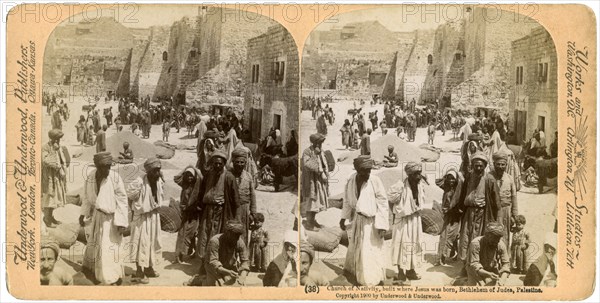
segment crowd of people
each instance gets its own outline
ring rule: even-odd
[[[506,142],[508,134],[505,121],[496,112],[482,119],[460,112],[446,111],[447,119],[426,110],[425,120],[420,121],[414,111],[397,108],[387,103],[383,106],[385,119],[379,126],[387,124],[388,117],[395,117],[389,124],[403,129],[408,127],[409,138],[415,134],[411,127],[450,121],[457,137],[463,139],[460,168],[450,168],[435,183],[444,191],[441,197],[424,196],[424,187],[430,185],[422,172],[422,163],[410,162],[404,166],[405,178],[388,188],[371,172],[377,165],[370,153],[370,128],[366,128],[361,108],[348,110],[351,119],[345,120],[341,130],[343,147],[362,150],[354,161],[355,172],[349,179],[345,187],[340,228],[347,231],[349,242],[344,271],[349,281],[359,285],[381,285],[385,279],[385,258],[374,258],[370,256],[384,256],[384,233],[391,231],[391,263],[397,267],[398,273],[394,280],[401,284],[421,279],[419,272],[423,262],[423,225],[422,216],[425,205],[434,201],[442,201],[440,206],[443,219],[438,243],[437,266],[460,262],[462,270],[456,281],[463,280],[466,285],[504,285],[509,274],[525,274],[524,286],[553,286],[556,282],[555,258],[556,250],[556,229],[547,235],[543,243],[533,243],[526,228],[527,217],[520,213],[517,192],[521,189],[522,165]],[[310,145],[302,154],[301,216],[305,230],[318,231],[322,227],[314,218],[328,207],[330,170],[322,146],[327,137],[317,123],[317,133],[310,135]],[[543,137],[537,129],[528,150],[536,149],[536,153],[546,153]],[[393,146],[389,146],[383,167],[397,167],[400,160]],[[528,260],[533,244],[543,248],[543,252],[537,261],[530,265]],[[374,129],[377,125],[377,111],[369,116]],[[327,113],[316,104],[317,119]],[[352,141],[352,132],[357,132],[359,140]],[[438,124],[431,132],[445,129]],[[556,147],[556,140],[550,152]]]
[[[256,189],[264,167],[259,168],[255,156],[265,152],[274,157],[295,156],[298,149],[294,130],[286,143],[282,144],[280,130],[272,128],[267,136],[254,145],[243,141],[249,134],[233,110],[222,115],[209,115],[205,110],[186,107],[176,107],[168,104],[150,105],[149,99],[141,99],[136,103],[120,98],[116,118],[112,120],[112,107],[107,107],[103,113],[107,123],[101,124],[97,104],[85,107],[88,117],[82,115],[77,127],[77,141],[87,146],[91,136],[96,147],[92,169],[88,172],[81,196],[80,226],[84,229],[87,242],[81,271],[96,284],[121,285],[124,279],[122,267],[108,252],[112,247],[121,245],[125,237],[129,236],[130,258],[136,266],[131,282],[145,284],[161,275],[156,265],[162,257],[160,208],[164,201],[171,201],[181,215],[182,223],[177,232],[174,263],[200,263],[195,276],[185,285],[206,286],[245,285],[248,272],[264,272],[263,285],[282,287],[297,285],[297,252],[299,248],[297,233],[290,230],[284,234],[283,249],[275,259],[269,260],[269,232],[264,229],[265,216],[257,211]],[[192,137],[197,135],[197,158],[171,180],[181,188],[180,197],[165,197],[166,182],[161,169],[165,160],[150,158],[143,163],[143,175],[126,184],[118,173],[112,168],[115,163],[132,163],[134,156],[127,141],[123,145],[123,151],[118,156],[106,151],[106,130],[113,125],[118,133],[124,125],[141,125],[141,138],[149,138],[151,124],[161,124],[166,122],[171,124],[164,129],[169,132],[178,125],[184,125]],[[54,218],[54,211],[67,203],[67,175],[70,159],[68,148],[60,143],[65,133],[53,124],[48,134],[49,142],[42,147],[43,178],[42,191],[44,216],[43,221],[46,229],[56,228],[63,223]],[[48,245],[42,247],[42,261],[47,260],[47,266],[42,267],[41,283],[66,285],[74,283],[55,265],[60,253],[51,239],[47,238]]]

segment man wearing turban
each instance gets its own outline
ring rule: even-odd
[[[48,134],[50,141],[46,144],[42,146],[42,206],[44,215],[43,222],[49,227],[56,227],[60,222],[56,220],[53,215],[54,209],[64,206],[66,199],[67,188],[66,175],[67,170],[70,164],[70,157],[67,148],[59,143],[64,134],[60,129],[52,129]]]
[[[249,253],[246,245],[241,237],[245,230],[243,224],[237,220],[227,220],[223,233],[218,234],[210,238],[207,247],[207,256],[205,260],[206,278],[204,286],[226,286],[231,285],[244,286],[246,278],[249,272]]]
[[[328,182],[329,176],[329,170],[322,151],[322,145],[325,139],[324,135],[317,133],[310,135],[311,145],[303,151],[302,157],[301,196],[301,202],[300,209],[302,218],[307,217],[305,228],[308,230],[318,230],[322,226],[315,220],[316,214],[327,209],[328,198],[329,194]],[[292,211],[296,216],[297,208],[293,207]],[[298,220],[296,217],[294,227],[298,226]]]
[[[161,257],[161,251],[160,234],[161,230],[160,217],[158,210],[164,198],[164,182],[161,176],[161,161],[156,158],[150,158],[145,161],[144,165],[145,175],[139,177],[130,184],[127,189],[128,198],[131,202],[133,217],[131,224],[132,229],[131,233],[130,252],[131,261],[136,263],[136,272],[134,277],[144,284],[149,283],[148,278],[154,278],[160,275],[153,269]]]
[[[87,243],[82,266],[85,273],[90,271],[95,274],[95,279],[101,283],[118,285],[122,282],[121,278],[123,271],[119,260],[115,260],[113,254],[109,253],[111,248],[120,247],[122,236],[129,224],[129,207],[124,182],[118,173],[110,169],[113,161],[110,152],[103,152],[94,155],[94,163],[96,168],[91,171],[85,180],[79,223],[84,227],[91,217],[91,225],[86,228]]]
[[[322,273],[317,270],[312,266],[315,260],[315,251],[313,246],[307,240],[303,240],[300,244],[300,284],[304,286],[328,286],[329,282]]]
[[[466,176],[464,189],[461,194],[457,207],[457,211],[464,213],[462,218],[459,245],[459,259],[466,262],[468,248],[472,240],[483,235],[486,224],[492,221],[497,221],[500,207],[500,200],[498,186],[494,177],[489,173],[485,173],[485,169],[488,164],[487,156],[482,151],[478,151],[472,155],[471,164],[472,168],[471,172]],[[466,275],[465,269],[461,275]]]
[[[345,188],[345,195],[343,203],[340,223],[340,229],[348,231],[349,244],[344,268],[351,276],[355,277],[358,284],[370,286],[378,284],[385,279],[385,260],[381,258],[383,254],[384,234],[389,228],[389,207],[386,192],[382,181],[376,176],[370,175],[374,160],[367,156],[360,156],[354,160],[354,166],[357,172],[350,176]]]
[[[421,277],[416,273],[415,269],[421,267],[422,253],[422,249],[420,245],[423,239],[422,232],[422,228],[421,211],[425,203],[424,186],[422,181],[422,163],[410,162],[405,165],[406,178],[391,186],[388,192],[388,196],[393,213],[394,220],[392,228],[392,264],[398,266],[398,279],[403,282],[407,279],[414,280],[419,280]]]
[[[209,169],[201,186],[197,208],[201,210],[198,232],[197,254],[201,259],[200,275],[204,275],[204,265],[205,257],[208,253],[207,248],[208,242],[216,235],[225,232],[226,222],[235,218],[240,205],[240,201],[238,189],[235,177],[231,172],[225,169],[225,165],[227,161],[227,156],[222,150],[215,150],[209,160]]]
[[[237,147],[232,153],[232,160],[233,168],[230,170],[235,178],[237,184],[239,195],[239,206],[237,209],[236,218],[243,224],[245,232],[241,236],[247,246],[248,244],[248,232],[253,216],[256,212],[256,199],[254,181],[252,177],[246,169],[248,158],[248,151],[243,147]]]
[[[72,276],[65,271],[62,267],[57,267],[56,264],[60,257],[60,248],[58,243],[53,241],[45,241],[41,243],[40,254],[40,285],[73,285]]]
[[[501,286],[505,285],[506,279],[510,273],[510,267],[509,254],[506,246],[502,238],[505,233],[504,231],[505,227],[501,223],[495,222],[490,222],[486,225],[484,235],[474,238],[468,247],[467,268],[468,286]]]
[[[494,167],[491,174],[495,179],[499,189],[500,207],[498,211],[498,222],[502,223],[505,226],[511,226],[518,214],[517,193],[517,189],[513,179],[508,173],[506,173],[508,161],[508,155],[501,150],[493,155],[493,163]],[[506,227],[503,239],[507,247],[510,247],[510,229]]]

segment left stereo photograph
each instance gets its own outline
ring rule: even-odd
[[[178,5],[138,5],[134,19],[97,16],[113,16],[111,9],[101,9],[96,15],[82,14],[69,17],[53,29],[43,50],[41,133],[41,206],[40,284],[45,285],[82,285],[290,287],[298,285],[298,233],[294,226],[298,208],[298,175],[299,59],[297,44],[285,27],[265,16],[218,6]]]

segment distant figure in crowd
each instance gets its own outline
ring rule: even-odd
[[[284,232],[284,239],[282,252],[274,258],[268,266],[263,279],[263,286],[268,287],[295,287],[297,284],[297,261],[296,263],[297,256],[298,232],[289,230]]]
[[[123,141],[123,152],[120,152],[120,154],[119,159],[124,160],[126,161],[121,161],[122,164],[126,163],[130,163],[132,162],[134,157],[133,152],[130,148],[130,146],[129,142],[125,141],[124,143]]]
[[[354,166],[357,172],[350,177],[346,185],[341,217],[339,224],[342,230],[347,230],[349,243],[345,262],[344,271],[360,285],[379,285],[385,278],[385,263],[381,257],[376,256],[383,256],[384,234],[389,228],[389,206],[385,188],[381,180],[376,176],[371,176],[371,171],[373,167],[373,160],[366,156],[360,156],[354,160]],[[346,227],[348,222],[350,226]]]
[[[321,114],[317,119],[316,125],[317,131],[318,133],[326,136],[327,134],[327,126],[324,114]]]
[[[60,266],[56,266],[56,262],[60,259],[60,248],[57,242],[46,241],[41,243],[40,254],[40,285],[51,285],[56,286],[73,285],[72,277]]]
[[[167,119],[165,119],[162,125],[162,140],[166,142],[168,142],[169,139],[170,129],[171,128],[170,123]]]
[[[428,144],[432,145],[434,144],[435,132],[436,132],[435,121],[430,121],[427,129],[428,135]]]
[[[344,123],[340,130],[340,131],[342,135],[342,146],[344,146],[346,150],[352,147],[351,141],[352,143],[352,129],[350,125],[349,119],[345,119]]]
[[[96,280],[103,284],[120,285],[122,281],[122,270],[120,259],[115,259],[113,253],[108,253],[112,248],[121,246],[122,236],[129,224],[129,209],[124,182],[118,173],[110,169],[113,162],[110,152],[102,152],[94,155],[94,162],[95,168],[89,174],[85,180],[84,191],[79,222],[81,226],[86,226],[85,220],[91,218],[91,224],[86,232],[87,243],[82,264],[83,271],[93,273]]]
[[[77,134],[77,141],[80,142],[80,145],[84,145],[85,144],[85,140],[86,124],[85,117],[82,115],[81,115],[79,120],[75,126]]]
[[[418,280],[422,278],[414,270],[421,266],[422,252],[421,244],[423,240],[421,216],[420,212],[423,208],[425,202],[425,198],[422,171],[422,163],[410,162],[405,165],[406,178],[393,185],[388,191],[388,195],[390,203],[394,216],[394,222],[392,228],[392,264],[398,266],[398,279],[402,282],[408,280]]]
[[[107,126],[105,125],[103,125],[101,130],[99,130],[96,134],[96,140],[95,142],[96,146],[96,151],[97,153],[106,151],[106,134]]]
[[[469,245],[467,259],[467,269],[468,285],[473,286],[504,286],[506,283],[506,279],[510,273],[510,267],[509,254],[502,238],[505,233],[503,224],[496,222],[488,222],[486,226],[484,235],[474,238]]]
[[[133,218],[131,222],[130,256],[136,264],[136,272],[134,277],[138,279],[140,283],[146,284],[149,282],[148,278],[155,278],[160,276],[154,269],[161,256],[162,247],[160,242],[161,224],[158,209],[164,199],[164,181],[162,177],[160,160],[156,158],[150,158],[145,161],[144,166],[145,174],[134,181],[128,186],[127,190],[128,198],[132,203]]]
[[[360,147],[361,151],[361,155],[366,156],[370,156],[371,153],[370,136],[372,132],[372,131],[369,127],[366,132],[362,135],[361,140]]]
[[[526,218],[522,215],[517,215],[514,220],[514,226],[512,229],[512,239],[510,248],[511,250],[511,269],[516,273],[522,274],[526,273],[528,264],[527,260],[527,256],[526,252],[529,247],[530,239],[529,233],[524,230],[524,226],[526,225]]]
[[[461,213],[456,211],[464,181],[463,175],[453,168],[449,168],[444,176],[444,177],[436,181],[436,185],[444,191],[442,198],[442,212],[444,216],[444,221],[440,235],[438,250],[438,264],[443,265],[457,254],[458,250],[458,243],[460,228]]]
[[[175,183],[181,187],[180,202],[180,208],[182,216],[182,224],[178,232],[175,251],[176,257],[175,263],[182,263],[185,257],[193,257],[195,250],[195,239],[197,232],[200,212],[197,208],[196,202],[199,198],[201,184],[204,179],[199,169],[192,166],[188,166],[180,173],[174,177]]]
[[[42,174],[45,178],[42,178],[42,195],[43,221],[47,227],[55,227],[61,223],[54,217],[54,210],[65,205],[67,192],[67,180],[66,176],[67,170],[70,165],[70,156],[66,147],[60,144],[61,138],[65,135],[60,129],[51,129],[48,134],[50,141],[46,144],[42,146],[41,155],[42,153]]]
[[[250,257],[250,267],[252,271],[257,272],[265,272],[267,268],[269,255],[268,254],[268,249],[269,235],[267,230],[263,226],[265,219],[264,215],[261,213],[255,213],[253,216],[253,221],[250,227],[251,232],[249,249]]]
[[[321,134],[317,133],[310,136],[311,146],[305,149],[302,155],[302,177],[301,202],[300,209],[302,217],[306,216],[306,221],[305,228],[308,230],[318,230],[322,226],[315,220],[316,214],[327,209],[329,193],[329,170],[322,151],[322,145],[325,140],[325,136]],[[297,231],[299,221],[297,217],[294,224]],[[291,212],[296,215],[297,209],[294,207]]]
[[[528,269],[524,279],[524,286],[537,286],[556,287],[557,277],[555,261],[557,242],[557,235],[554,233],[548,233],[546,237],[543,250],[543,253]]]
[[[307,286],[328,286],[329,282],[322,273],[312,267],[313,262],[314,264],[315,252],[314,247],[307,241],[303,240],[300,244],[300,285]]]
[[[399,159],[397,154],[394,150],[394,146],[390,145],[388,147],[388,155],[384,155],[384,161],[383,159],[384,167],[397,167],[398,165],[398,161]]]
[[[249,256],[247,247],[241,236],[244,231],[243,225],[238,220],[228,220],[224,225],[224,232],[211,237],[207,245],[205,265],[207,275],[204,286],[226,286],[230,285],[245,286],[247,276],[249,272]]]

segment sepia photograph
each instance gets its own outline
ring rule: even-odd
[[[300,89],[298,48],[294,39],[282,25],[263,15],[217,6],[181,5],[136,5],[134,18],[114,18],[111,9],[76,15],[64,21],[53,30],[43,51],[42,134],[42,215],[39,280],[42,285],[233,286],[295,287],[298,282],[298,232],[293,230],[298,198],[298,122]]]
[[[363,9],[336,15],[336,22],[325,22],[316,27],[307,38],[302,54],[300,140],[301,181],[300,200],[302,239],[313,247],[307,279],[300,279],[306,285],[353,286],[395,285],[408,286],[525,286],[555,287],[557,279],[557,217],[558,121],[557,54],[553,40],[547,30],[534,20],[514,12],[469,5],[454,5],[451,18],[425,18],[422,14],[407,15],[402,6]]]

